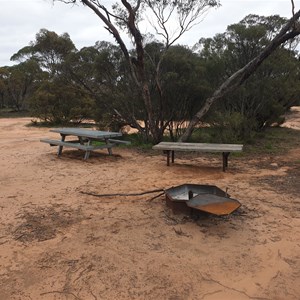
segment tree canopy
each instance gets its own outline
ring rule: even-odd
[[[145,141],[159,142],[167,132],[171,139],[186,140],[200,120],[208,122],[212,125],[230,129],[232,133],[219,130],[227,140],[243,139],[250,135],[252,130],[260,130],[271,124],[280,123],[280,117],[299,97],[299,64],[297,48],[299,30],[296,26],[300,11],[289,20],[276,16],[265,17],[253,15],[247,16],[237,24],[230,25],[224,33],[220,33],[211,38],[199,38],[199,43],[192,48],[174,43],[184,30],[172,36],[167,34],[168,28],[157,22],[157,32],[161,32],[162,40],[150,39],[141,35],[137,25],[142,19],[144,8],[152,9],[153,14],[161,11],[157,17],[167,21],[169,16],[174,12],[180,16],[200,16],[200,11],[187,12],[183,2],[148,1],[124,2],[110,12],[100,5],[101,1],[79,1],[86,5],[97,5],[93,10],[101,12],[116,30],[115,35],[125,26],[135,41],[133,48],[100,40],[92,46],[87,46],[77,50],[67,32],[60,35],[42,28],[37,34],[35,39],[12,56],[12,60],[20,63],[12,67],[4,67],[0,69],[0,96],[2,108],[8,102],[17,109],[29,107],[33,115],[48,122],[65,123],[72,121],[79,122],[85,119],[94,119],[101,126],[120,130],[125,124],[137,128]],[[195,9],[202,3],[201,12],[218,3],[194,1]],[[191,18],[186,24],[185,30],[200,20]],[[187,131],[182,135],[190,119]],[[138,30],[130,33],[129,28]],[[110,31],[114,28],[106,27]]]
[[[218,102],[214,107],[214,119],[221,120],[215,115],[223,116],[223,122],[230,122],[230,119],[239,118],[240,123],[237,124],[241,131],[241,135],[245,136],[245,129],[251,130],[252,129],[259,130],[276,122],[280,122],[280,118],[289,107],[295,103],[295,100],[299,98],[299,68],[298,53],[290,43],[297,45],[299,38],[295,38],[293,41],[289,41],[274,51],[268,60],[263,61],[261,65],[245,83],[233,91],[224,96],[222,101]],[[250,61],[256,58],[265,48],[273,37],[286,21],[278,16],[263,17],[255,15],[249,15],[237,24],[229,25],[225,33],[216,35],[214,38],[200,39],[198,47],[200,49],[199,54],[206,66],[207,75],[215,85],[214,90],[230,75],[241,69]],[[236,127],[235,132],[240,131]]]
[[[120,1],[110,7],[103,1],[93,0],[56,0],[65,3],[81,3],[91,9],[99,18],[109,32],[113,35],[123,54],[128,70],[132,82],[135,86],[136,91],[140,96],[144,103],[143,108],[146,115],[144,126],[139,126],[140,133],[144,135],[146,139],[150,139],[156,142],[160,141],[168,124],[161,111],[157,112],[155,102],[159,101],[158,107],[165,106],[166,101],[162,87],[160,66],[164,58],[164,54],[186,31],[199,22],[201,17],[209,8],[218,6],[220,1],[214,0],[183,0],[177,1],[153,0]],[[147,76],[146,63],[146,56],[144,39],[139,27],[139,23],[145,18],[144,12],[154,16],[152,24],[162,45],[161,52],[158,61],[151,60],[152,64],[155,64],[153,70],[155,71],[154,100],[150,88],[150,80]],[[124,31],[128,33],[133,42],[133,49],[129,50],[122,37]],[[137,125],[139,122],[135,117],[135,113],[131,111],[130,117]],[[172,15],[177,19],[176,25],[172,24]],[[126,119],[127,115],[120,115],[121,118]]]
[[[207,98],[205,103],[203,107],[195,114],[188,126],[184,134],[180,137],[180,141],[186,141],[191,135],[193,130],[198,123],[209,110],[212,105],[218,100],[244,83],[258,68],[275,50],[279,47],[285,46],[290,41],[294,40],[300,33],[300,28],[298,20],[300,16],[300,11],[296,12],[290,20],[284,20],[285,24],[279,31],[270,41],[268,45],[261,50],[261,52],[245,65],[227,78],[214,92],[211,96]]]

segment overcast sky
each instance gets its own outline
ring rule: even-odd
[[[14,64],[9,60],[11,56],[23,47],[28,45],[30,41],[34,41],[36,33],[43,28],[54,31],[59,35],[67,31],[78,50],[85,46],[92,46],[97,41],[107,40],[113,42],[113,40],[109,35],[96,15],[87,7],[70,5],[57,2],[53,5],[51,0],[0,0],[0,66],[10,65]],[[225,31],[227,26],[238,22],[251,13],[266,16],[277,14],[283,17],[291,18],[292,14],[291,0],[221,0],[222,7],[215,9],[211,9],[203,21],[178,41],[178,43],[192,46],[202,37],[212,37],[217,33],[221,33]],[[294,0],[295,6],[295,11],[300,10],[300,0]],[[107,0],[102,2],[111,3]]]

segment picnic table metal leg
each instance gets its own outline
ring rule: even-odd
[[[90,151],[88,150],[86,150],[84,158],[84,160],[87,160],[88,159],[90,155]],[[90,146],[92,142],[90,139],[89,140],[88,138],[87,145]],[[80,143],[83,142],[80,137]]]
[[[228,167],[228,157],[230,153],[231,152],[224,152],[222,153],[223,161],[223,172],[225,172],[227,167]]]
[[[90,152],[91,151],[86,151],[85,153],[84,160],[87,160],[89,158]]]
[[[171,165],[170,164],[170,151],[171,153],[171,162],[174,163],[174,156],[175,158],[174,151],[172,150],[164,150],[163,153],[167,155],[167,166]]]
[[[109,155],[112,155],[112,151],[111,147],[107,147],[107,148]],[[108,144],[109,144],[109,140],[107,139],[105,139],[105,143]]]
[[[62,153],[63,147],[62,145],[59,145],[57,154],[59,157]],[[65,140],[66,135],[61,134],[61,141],[64,142]]]
[[[170,150],[166,150],[167,156],[167,166],[171,165],[170,164]]]

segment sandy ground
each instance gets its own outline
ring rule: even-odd
[[[43,300],[52,299],[165,299],[174,300],[195,299],[216,300],[279,299],[285,300],[300,299],[300,164],[300,146],[281,156],[261,156],[249,158],[235,157],[229,158],[229,172],[222,172],[220,157],[215,155],[184,155],[168,168],[163,157],[160,153],[114,148],[114,156],[108,156],[104,150],[92,155],[88,161],[83,161],[81,151],[65,150],[60,158],[56,157],[55,148],[38,141],[42,137],[56,137],[48,128],[25,127],[31,119],[18,119],[0,119],[0,299],[39,299]],[[164,195],[149,202],[154,195],[97,198],[86,193],[130,193],[170,187],[184,183],[211,184],[229,190],[230,195],[241,202],[242,206],[234,213],[225,217],[202,215],[196,220],[183,215],[175,215],[165,206]],[[287,126],[300,130],[300,109],[288,116]]]

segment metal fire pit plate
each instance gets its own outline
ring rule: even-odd
[[[217,215],[227,215],[231,213],[241,206],[239,205],[241,205],[237,200],[227,197],[223,197],[212,194],[199,194],[199,195],[187,201],[186,203],[189,207],[203,211]]]
[[[186,184],[171,188],[166,191],[166,201],[168,206],[171,207],[174,213],[182,212],[185,213],[191,212],[191,209],[195,209],[217,215],[227,215],[239,208],[241,204],[238,200],[230,198],[228,194],[216,186],[208,185]]]

